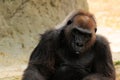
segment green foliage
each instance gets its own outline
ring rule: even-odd
[[[120,65],[120,61],[117,61],[113,63],[116,65]]]

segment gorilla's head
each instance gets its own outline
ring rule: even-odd
[[[71,49],[73,51],[78,54],[87,51],[87,49],[89,49],[94,43],[96,39],[96,35],[95,33],[97,29],[96,28],[96,23],[94,18],[90,13],[89,15],[86,13],[82,12],[82,13],[76,15],[68,21],[65,27],[64,28],[64,33],[66,41],[68,45]]]

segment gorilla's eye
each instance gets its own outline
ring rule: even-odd
[[[70,19],[67,23],[67,25],[70,25],[72,22]]]
[[[91,38],[92,36],[92,34],[87,34],[86,36],[87,38]]]
[[[72,31],[73,35],[77,35],[81,33],[76,29],[73,29]]]

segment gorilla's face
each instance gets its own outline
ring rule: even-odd
[[[96,30],[95,26],[95,22],[88,17],[86,16],[77,16],[73,19],[73,23],[72,21],[71,24],[68,25],[65,30],[65,35],[68,42],[68,44],[73,51],[78,54],[81,53],[85,52],[88,48],[92,46],[95,41],[95,37],[96,39],[95,34],[95,28]]]
[[[70,34],[71,40],[69,44],[71,45],[72,49],[76,51],[77,53],[80,52],[84,52],[86,50],[88,43],[91,39],[92,38],[92,34],[89,30],[88,33],[86,31],[85,33],[83,29],[83,32],[81,31],[82,29],[80,31],[78,27],[78,29],[76,28],[74,28],[71,32],[71,36]]]

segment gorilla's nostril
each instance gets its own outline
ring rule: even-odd
[[[83,44],[79,43],[76,43],[77,46],[82,47],[83,47]]]

